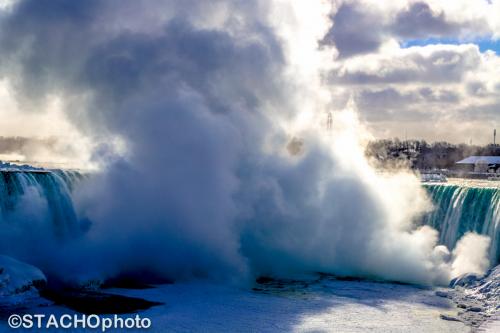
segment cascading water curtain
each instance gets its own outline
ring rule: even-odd
[[[491,238],[491,242],[489,254],[491,262],[496,264],[500,257],[499,249],[500,217],[500,189],[496,188],[483,188],[469,187],[454,185],[424,185],[428,192],[435,206],[435,210],[423,217],[423,223],[432,227],[438,230],[440,234],[440,243],[446,245],[449,249],[453,249],[458,240],[462,236],[467,232],[472,231],[481,234],[487,235]]]

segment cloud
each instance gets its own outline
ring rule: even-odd
[[[356,0],[352,1],[336,1],[336,6],[331,16],[333,25],[324,41],[336,47],[339,56],[333,60],[332,69],[327,77],[337,100],[333,105],[341,109],[349,96],[353,96],[358,105],[362,117],[377,136],[388,137],[401,136],[401,125],[410,130],[409,137],[460,142],[473,138],[475,142],[484,144],[490,141],[488,133],[499,124],[500,115],[492,111],[500,102],[498,95],[498,68],[500,56],[491,51],[481,52],[478,45],[481,40],[490,40],[497,32],[498,19],[492,16],[499,1],[473,3],[466,1],[455,1],[451,2],[435,0],[390,2],[382,1]],[[456,131],[448,131],[444,127],[435,126],[435,122],[451,124]],[[421,123],[432,130],[422,130]]]
[[[456,34],[460,27],[460,25],[447,22],[444,12],[435,13],[426,2],[416,2],[411,4],[409,8],[398,13],[393,26],[393,31],[403,38],[427,38],[430,36],[444,36],[452,34]]]
[[[432,9],[430,4],[423,1],[417,1],[409,4],[408,7],[397,13],[395,20],[389,28],[391,32],[400,38],[411,39],[439,37],[452,37],[456,38],[477,36],[483,34],[490,29],[484,20],[469,18],[462,21],[455,21],[450,19],[442,8]]]
[[[373,84],[394,84],[423,83],[427,84],[446,83],[461,81],[468,72],[476,69],[481,61],[478,47],[473,45],[452,46],[431,45],[424,47],[415,47],[408,49],[397,50],[393,53],[369,55],[356,61],[346,62],[339,66],[331,74],[332,83],[364,85]]]
[[[74,3],[56,1],[49,6],[43,0],[36,3],[21,1],[16,5],[9,5],[8,15],[0,22],[3,33],[0,37],[3,47],[0,71],[9,77],[15,94],[22,94],[15,99],[23,111],[36,110],[48,104],[47,95],[64,96],[63,108],[72,109],[65,117],[78,123],[79,131],[91,137],[91,141],[104,145],[118,136],[105,125],[109,113],[100,112],[101,123],[88,119],[85,109],[91,100],[99,97],[93,88],[94,83],[106,89],[124,90],[115,92],[118,99],[125,90],[132,92],[137,82],[126,77],[133,77],[135,69],[138,81],[144,70],[158,71],[158,78],[165,69],[157,60],[147,68],[138,57],[160,57],[159,51],[145,45],[167,40],[165,27],[169,21],[170,29],[214,30],[228,27],[242,39],[255,38],[274,49],[270,51],[278,59],[283,56],[268,30],[262,28],[269,6],[262,2],[256,6],[244,5],[239,2],[216,1],[208,3],[160,1],[155,5],[163,9],[157,10],[143,1],[127,1],[123,3],[111,0],[100,2],[89,1]],[[445,122],[472,114],[461,110],[498,104],[498,55],[481,53],[475,47],[475,38],[489,38],[498,32],[497,1],[476,3],[472,6],[469,1],[381,1],[357,0],[353,1],[336,1],[331,16],[333,25],[322,42],[337,47],[337,58],[324,60],[332,62],[333,70],[328,76],[335,99],[332,104],[341,109],[350,95],[362,97],[360,110],[374,120],[398,122],[407,120],[410,113],[422,121],[431,113]],[[391,88],[399,95],[409,95],[408,91],[428,90],[427,98],[423,95],[409,105],[397,96],[387,105],[391,110],[384,110],[379,98],[376,110],[367,110],[369,103],[367,97],[360,90],[380,91]],[[464,45],[424,45],[406,49],[402,47],[409,40],[426,40],[433,37],[455,39]],[[439,131],[425,137],[430,140],[461,140],[461,136],[449,135]],[[114,76],[122,85],[110,88],[101,78],[107,75]],[[489,142],[482,127],[467,136],[477,136],[477,142]],[[239,19],[237,13],[261,14],[250,20]],[[495,113],[489,113],[488,126],[492,126],[499,120]],[[203,80],[198,81],[192,72],[189,84],[205,85]],[[223,54],[212,54],[206,61],[225,58]],[[23,116],[29,128],[36,121]],[[256,53],[248,62],[260,60],[257,48]],[[181,22],[172,22],[173,15],[184,18]],[[255,103],[250,96],[244,96],[245,103]],[[450,91],[446,105],[443,91]],[[130,54],[124,51],[129,47],[137,49]],[[99,62],[99,56],[105,56],[107,60]],[[184,66],[179,58],[175,66]],[[252,27],[257,31],[245,35]],[[227,109],[228,105],[218,105],[222,109]],[[64,47],[60,46],[59,40],[64,40]],[[220,103],[212,96],[212,103]],[[108,52],[117,52],[111,58]],[[418,138],[419,132],[410,134]],[[435,105],[440,98],[440,107]],[[27,21],[20,17],[31,17]],[[262,89],[273,89],[268,85]]]
[[[359,6],[355,3],[342,3],[336,13],[332,15],[334,25],[324,39],[324,43],[334,44],[338,50],[340,58],[346,58],[354,55],[367,53],[377,51],[383,41],[384,36],[378,18],[370,9]]]
[[[417,121],[424,117],[430,119],[439,116],[427,108],[421,108],[421,105],[429,104],[439,106],[445,106],[451,103],[457,103],[461,100],[461,96],[452,91],[444,89],[433,89],[428,87],[406,90],[390,87],[386,88],[378,89],[363,88],[359,89],[356,98],[360,111],[365,119],[369,121],[382,121],[392,117],[397,113],[400,121]]]

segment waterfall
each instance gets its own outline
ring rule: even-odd
[[[78,181],[83,177],[80,173],[73,171],[63,171],[59,170],[49,171],[19,170],[0,170],[0,227],[5,231],[7,227],[20,229],[21,227],[32,228],[38,218],[48,225],[42,226],[45,230],[49,230],[53,235],[60,239],[79,233],[80,229],[71,196],[71,192]],[[37,207],[36,202],[40,203]]]
[[[67,240],[71,243],[78,235],[82,235],[87,226],[78,219],[73,204],[72,193],[86,175],[78,172],[55,170],[0,170],[0,254],[7,254],[34,264],[53,269],[48,261],[59,248],[57,245]],[[435,209],[424,216],[422,222],[438,230],[440,237],[439,242],[445,245],[451,250],[465,233],[472,231],[491,237],[490,259],[494,264],[500,257],[500,189],[444,184],[427,184],[423,185],[434,203]]]
[[[500,188],[485,188],[454,185],[438,184],[426,185],[423,186],[428,192],[435,206],[435,210],[423,217],[423,223],[433,227],[439,231],[440,235],[440,243],[446,245],[449,249],[453,249],[458,239],[467,232],[472,231],[481,234],[488,235],[491,239],[490,254],[490,260],[495,264],[500,257]]]

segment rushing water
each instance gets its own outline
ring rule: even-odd
[[[52,226],[48,226],[58,238],[77,233],[79,230],[77,219],[71,196],[71,192],[77,182],[82,177],[81,173],[68,171],[12,171],[2,170],[0,173],[0,223],[5,223],[10,224],[18,222],[20,216],[25,216],[23,210],[28,210],[25,201],[36,198],[41,198],[43,202],[46,219]],[[21,221],[24,223],[29,223],[29,221]]]
[[[440,243],[445,245],[452,250],[459,238],[469,231],[474,231],[481,234],[489,235],[491,239],[490,256],[493,264],[500,258],[500,189],[496,188],[481,187],[447,184],[430,184],[425,186],[435,206],[435,210],[423,217],[423,223],[432,226],[440,232]],[[61,238],[77,234],[81,229],[73,204],[71,193],[84,176],[78,172],[54,170],[50,171],[5,171],[0,171],[0,223],[15,223],[26,206],[22,201],[33,200],[33,193],[44,201],[46,218],[47,227],[52,230],[54,235]]]
[[[490,258],[492,263],[496,263],[500,257],[500,249],[499,245],[500,239],[500,189],[496,188],[480,187],[440,184],[435,184],[431,185],[424,185],[428,192],[436,208],[424,218],[424,223],[437,229],[440,234],[440,243],[446,245],[450,250],[454,247],[459,238],[467,232],[471,231],[490,236],[491,240],[490,253]]]

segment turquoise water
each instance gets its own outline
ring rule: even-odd
[[[471,231],[490,236],[491,240],[490,253],[490,258],[493,263],[497,262],[500,257],[500,249],[499,245],[500,239],[500,189],[496,188],[473,187],[456,185],[437,184],[427,185],[423,186],[428,192],[435,206],[434,211],[426,215],[423,220],[424,223],[437,229],[440,234],[440,243],[446,245],[449,249],[453,249],[458,239],[467,232]]]

